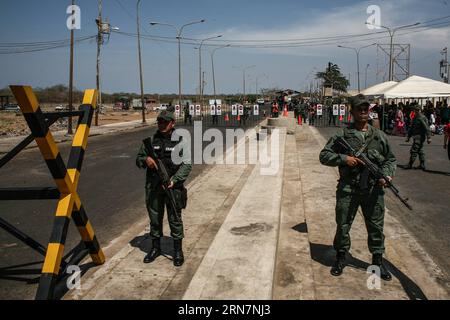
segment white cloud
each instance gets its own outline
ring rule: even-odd
[[[326,37],[338,35],[373,33],[385,30],[369,30],[365,24],[369,16],[366,12],[368,5],[379,5],[381,9],[381,24],[388,26],[398,26],[432,19],[450,14],[450,7],[440,0],[423,2],[418,0],[398,0],[394,1],[366,1],[350,6],[337,6],[327,11],[315,12],[306,20],[302,18],[297,21],[292,21],[289,25],[282,27],[265,28],[245,27],[235,27],[224,30],[215,30],[204,37],[223,33],[223,39],[241,40],[294,39],[302,39],[316,37]],[[450,36],[450,27],[435,29],[403,35],[406,31],[398,31],[395,37],[396,42],[411,43],[415,49],[435,50],[444,47]],[[329,48],[336,48],[337,42],[329,45],[312,45],[290,48],[240,49],[251,53],[256,52],[274,54],[285,54],[307,56],[329,56]],[[370,40],[358,39],[348,39],[336,41],[341,44],[356,47],[376,42],[381,43],[389,42],[387,31],[383,39]],[[436,16],[437,11],[440,15]]]

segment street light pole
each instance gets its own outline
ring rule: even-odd
[[[252,65],[252,66],[245,67],[243,70],[243,104],[245,103],[246,99],[246,70],[252,68],[256,67],[256,65]]]
[[[137,25],[138,45],[138,56],[139,62],[140,82],[141,99],[142,113],[142,123],[146,123],[146,118],[145,114],[146,108],[144,96],[143,80],[142,63],[141,52],[140,31],[140,23],[139,8],[141,0],[137,0]]]
[[[367,71],[370,65],[371,64],[367,64],[366,66],[365,73],[365,89],[367,89]]]
[[[211,54],[212,69],[213,81],[214,100],[215,107],[216,105],[217,107],[216,87],[215,76],[214,55],[217,50],[225,48],[230,46],[231,45],[226,45],[214,49]]]
[[[338,45],[339,48],[350,49],[355,51],[357,60],[357,73],[358,89],[358,93],[360,93],[360,70],[359,55],[361,50],[368,47],[372,46],[375,44],[372,44],[358,48],[349,47]]]
[[[201,40],[199,48],[198,47],[199,53],[199,99],[198,99],[200,104],[202,105],[203,100],[202,83],[203,85],[202,72],[202,52],[201,52],[203,44],[206,41],[222,37],[222,35],[218,35],[218,36],[208,38]]]
[[[163,25],[173,27],[177,31],[177,35],[176,37],[178,41],[178,59],[179,89],[179,104],[181,108],[182,102],[182,84],[181,78],[182,80],[181,73],[181,37],[183,29],[187,26],[191,25],[205,22],[207,20],[201,19],[203,20],[195,21],[191,22],[184,25],[179,28],[176,26],[171,24],[155,22],[150,22],[150,25],[154,26],[155,25]]]

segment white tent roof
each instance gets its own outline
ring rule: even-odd
[[[380,83],[371,87],[367,88],[361,92],[363,95],[370,96],[380,96],[384,94],[384,92],[392,88],[398,84],[398,82],[392,81],[388,81],[386,82]]]
[[[384,98],[421,98],[444,97],[450,97],[450,85],[442,82],[418,76],[411,76],[390,89],[384,92]]]

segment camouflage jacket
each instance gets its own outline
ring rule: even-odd
[[[355,167],[349,167],[346,163],[347,155],[343,149],[336,142],[337,137],[343,137],[355,150],[359,150],[363,146],[368,143],[367,147],[364,152],[368,158],[378,166],[386,176],[394,177],[396,167],[396,159],[392,151],[387,138],[383,132],[369,125],[367,133],[359,132],[352,123],[348,128],[340,129],[328,142],[320,154],[320,162],[324,165],[334,167],[339,167],[340,178],[338,188],[344,191],[350,192],[356,189],[362,189],[374,187],[377,182],[374,177],[368,175],[367,183],[362,188],[361,177],[366,170],[362,164]]]
[[[430,138],[431,136],[431,132],[430,127],[429,127],[427,118],[422,114],[418,115],[416,114],[415,118],[414,118],[410,128],[408,132],[408,138],[419,135],[422,137],[425,137]]]

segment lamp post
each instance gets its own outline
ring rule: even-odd
[[[393,39],[396,31],[406,28],[411,27],[413,27],[421,24],[420,22],[416,22],[418,23],[407,25],[406,25],[394,28],[387,27],[382,25],[376,26],[382,28],[386,29],[389,33],[390,37],[390,48],[389,67],[389,81],[393,81]],[[373,25],[373,24],[366,22],[367,25]]]
[[[215,73],[214,60],[214,55],[217,50],[222,49],[228,47],[230,47],[229,43],[228,45],[222,46],[214,49],[211,53],[212,70],[213,80],[214,99],[214,105],[217,106],[216,91]]]
[[[366,48],[374,45],[376,44],[369,44],[371,45],[364,46],[359,48],[349,47],[338,45],[339,48],[350,49],[355,51],[357,59],[357,69],[358,93],[360,92],[360,70],[359,57],[360,51],[364,48]]]
[[[259,80],[262,76],[263,77],[267,79],[268,79],[268,78],[267,74],[263,73],[265,74],[260,74],[255,77],[256,86],[255,93],[256,91],[256,96],[258,96],[258,88]]]
[[[141,52],[140,31],[140,25],[139,8],[141,0],[137,0],[137,20],[138,50],[139,67],[140,77],[140,85],[141,95],[142,115],[142,123],[146,123],[145,113],[145,109],[146,109],[144,96],[143,79],[142,65]]]
[[[179,84],[179,104],[181,108],[182,102],[182,95],[181,90],[182,92],[181,77],[181,36],[184,28],[187,26],[191,25],[205,22],[207,20],[201,19],[203,20],[193,21],[183,25],[180,27],[178,27],[174,25],[166,23],[154,22],[150,22],[150,25],[154,26],[157,25],[161,25],[173,27],[177,31],[177,35],[176,37],[178,41],[178,54]]]
[[[367,64],[366,66],[365,73],[365,89],[367,89],[367,71],[370,65],[371,64]]]
[[[233,66],[233,68],[242,69],[243,73],[243,104],[245,103],[246,91],[246,70],[252,68],[256,67],[256,65],[250,65],[252,66],[242,67],[243,66],[239,67]]]
[[[206,41],[222,37],[222,35],[218,35],[218,36],[211,37],[201,40],[200,45],[198,48],[199,52],[199,103],[202,104],[203,100],[202,83],[203,85],[202,68],[202,52],[201,52],[203,44]]]

